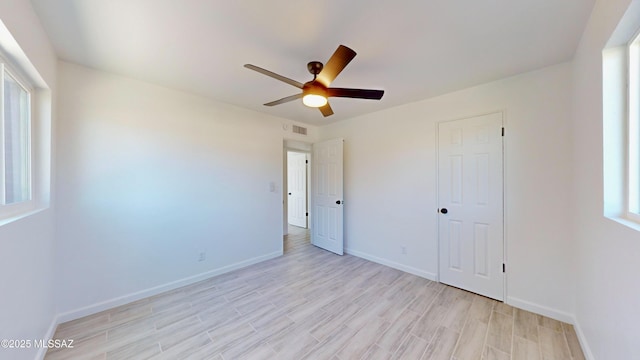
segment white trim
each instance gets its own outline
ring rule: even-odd
[[[615,215],[609,215],[605,214],[606,218],[613,221],[632,229],[640,232],[640,222],[635,221],[628,219],[628,218]]]
[[[5,135],[4,131],[5,127],[5,107],[4,100],[5,96],[4,93],[5,85],[4,87],[5,68],[5,64],[0,57],[0,217],[3,212],[6,198],[5,175],[5,148],[4,143]]]
[[[4,71],[7,72],[12,79],[29,94],[29,98],[35,87],[29,81],[25,80],[26,78],[22,74],[19,68],[16,68],[9,62],[0,57],[0,61],[3,61],[4,65]]]
[[[592,351],[588,344],[587,340],[581,327],[577,320],[576,320],[574,316],[573,321],[573,325],[585,358],[587,360],[595,360],[595,358]]]
[[[60,317],[56,315],[52,320],[52,321],[45,335],[42,339],[48,340],[54,338],[55,332],[57,327],[60,323],[59,318]],[[44,359],[45,356],[48,349],[47,347],[41,347],[36,355],[35,359],[40,360]]]
[[[420,269],[402,264],[385,259],[372,255],[362,252],[347,248],[345,248],[345,253],[377,263],[383,265],[399,270],[433,281],[437,281],[436,273],[431,273]]]
[[[626,189],[625,199],[626,207],[626,216],[629,220],[639,222],[640,195],[640,181],[638,172],[640,167],[639,160],[640,144],[640,106],[638,98],[640,94],[640,36],[637,32],[626,47],[627,53],[627,115],[627,137],[626,152],[627,150]]]
[[[502,115],[502,127],[503,131],[502,142],[502,176],[503,218],[502,216],[503,224],[503,263],[505,267],[505,271],[503,274],[503,298],[505,302],[508,297],[508,279],[509,275],[508,268],[509,270],[508,257],[508,221],[507,216],[508,212],[507,205],[507,196],[508,192],[507,189],[508,185],[507,174],[507,163],[508,165],[507,156],[508,129],[507,116],[507,109],[505,107],[500,111]]]
[[[3,226],[10,223],[21,220],[21,219],[35,215],[43,211],[47,210],[47,208],[43,207],[33,207],[27,211],[21,212],[5,218],[0,218],[0,226]]]
[[[436,121],[434,125],[435,149],[435,186],[436,201],[435,224],[436,257],[436,272],[434,277],[435,281],[440,282],[441,269],[440,244],[441,231],[440,230],[440,184],[439,179],[440,173],[440,145],[439,128],[441,121]]]
[[[634,223],[636,224],[634,225],[640,225],[640,214],[634,212],[628,211],[626,215],[626,219]]]
[[[48,86],[36,68],[31,62],[11,33],[2,21],[0,19],[0,43],[2,46],[0,57],[4,58],[11,68],[20,70],[18,72],[23,79],[35,88],[44,88],[48,89]]]
[[[554,319],[567,323],[575,323],[575,319],[574,315],[567,312],[555,309],[524,300],[518,298],[512,297],[508,297],[506,303],[511,306],[548,317]]]
[[[216,269],[150,288],[114,298],[73,310],[58,314],[57,319],[58,323],[61,323],[73,320],[142,299],[185,286],[219,275],[267,260],[278,257],[283,255],[282,250],[270,253]]]

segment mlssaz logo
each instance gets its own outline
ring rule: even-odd
[[[56,349],[65,348],[73,348],[73,344],[74,340],[72,339],[51,339],[47,340],[41,339],[43,340],[34,340],[35,347],[40,348],[52,348]]]

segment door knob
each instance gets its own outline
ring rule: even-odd
[[[289,195],[293,194],[289,192],[288,195]]]
[[[443,208],[439,211],[443,214],[447,214],[448,212],[449,211],[445,208]]]
[[[338,200],[337,199],[336,204],[340,205],[342,203],[340,202],[342,201]]]

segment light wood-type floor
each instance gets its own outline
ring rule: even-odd
[[[48,351],[46,359],[210,359],[219,360],[242,359],[323,359],[336,360],[359,359],[584,359],[573,326],[517,309],[496,301],[348,255],[338,256],[310,245],[307,231],[292,227],[285,241],[285,255],[277,258],[175,290],[60,325],[55,335],[56,339],[75,339],[74,349]]]

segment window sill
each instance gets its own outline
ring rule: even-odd
[[[618,216],[606,216],[606,218],[632,229],[637,231],[640,232],[640,223],[637,222],[624,217]]]
[[[48,207],[39,207],[37,208],[28,210],[17,214],[9,215],[8,217],[0,219],[0,227],[7,225],[25,218],[33,216],[41,212],[45,211]]]

